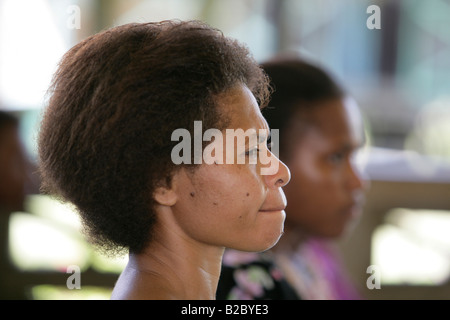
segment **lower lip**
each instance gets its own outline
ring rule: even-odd
[[[351,212],[351,214],[352,218],[356,218],[360,216],[362,213],[362,208],[359,206],[354,206],[356,207],[352,207]]]
[[[285,211],[283,210],[261,210],[258,212],[263,213],[282,213]]]

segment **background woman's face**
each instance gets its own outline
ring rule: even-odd
[[[338,237],[344,232],[350,221],[360,214],[363,197],[363,184],[352,160],[355,150],[361,145],[362,139],[361,127],[354,121],[358,119],[354,112],[350,110],[351,106],[344,100],[337,99],[321,102],[305,116],[309,125],[299,134],[293,127],[291,136],[286,137],[291,140],[291,155],[287,163],[292,173],[291,181],[285,190],[288,201],[287,210],[287,224],[307,234],[325,237]]]
[[[203,164],[192,173],[187,170],[180,170],[177,174],[178,184],[184,187],[178,191],[179,200],[173,209],[178,224],[189,237],[203,243],[250,251],[263,251],[273,246],[278,240],[283,232],[286,200],[282,188],[290,179],[289,170],[267,149],[267,141],[263,140],[256,145],[246,143],[244,153],[237,152],[237,146],[234,146],[236,160],[240,157],[246,157],[245,163]],[[230,122],[228,128],[245,130],[251,129],[268,131],[267,124],[260,111],[256,101],[251,92],[245,87],[238,87],[220,98],[220,106],[230,117]],[[252,165],[249,160],[250,155],[257,156],[264,152],[270,154],[278,163],[278,171],[272,175],[262,175],[260,169],[264,166],[259,160]],[[230,146],[226,146],[221,150],[226,150]]]

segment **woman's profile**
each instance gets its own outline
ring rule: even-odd
[[[225,36],[219,31],[199,21],[164,21],[156,23],[134,23],[115,27],[92,36],[74,46],[62,59],[49,91],[50,99],[42,120],[39,138],[39,157],[44,191],[76,206],[90,241],[100,249],[110,253],[127,252],[130,258],[113,291],[112,299],[215,299],[223,252],[226,247],[249,251],[264,251],[276,244],[283,232],[286,202],[282,188],[290,179],[289,171],[268,148],[269,129],[260,109],[267,103],[269,88],[267,77],[245,46]],[[193,138],[196,134],[193,123],[201,120],[202,130],[215,129],[225,134],[227,128],[266,132],[255,140],[247,139],[242,153],[237,145],[230,146],[226,139],[203,140],[202,150],[211,145],[223,143],[225,152],[213,155],[217,159],[228,157],[231,149],[235,161],[207,163],[203,161],[177,164],[173,160],[173,151],[178,142],[171,134],[181,128],[189,131]],[[258,160],[263,153],[279,166],[274,174],[262,174],[261,169],[267,165]]]

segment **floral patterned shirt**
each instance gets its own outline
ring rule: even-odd
[[[269,253],[263,253],[243,252],[227,249],[223,258],[222,271],[217,291],[216,299],[221,300],[299,300],[299,297],[285,279],[280,269],[275,266]]]

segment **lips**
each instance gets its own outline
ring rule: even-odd
[[[354,201],[356,202],[352,202],[347,205],[343,207],[341,212],[346,216],[348,216],[351,218],[355,218],[361,215],[363,208],[364,202],[362,201]]]
[[[278,207],[268,208],[263,208],[258,211],[265,212],[270,212],[281,211],[285,210],[286,206],[276,206]]]
[[[283,191],[281,190],[280,192],[273,194],[269,194],[267,198],[266,199],[265,203],[263,203],[259,211],[262,212],[277,212],[285,210],[287,205],[287,200],[285,195]]]
[[[360,193],[355,193],[352,198],[353,199],[348,201],[348,202],[343,208],[350,211],[358,210],[362,210],[366,200],[364,194]]]

